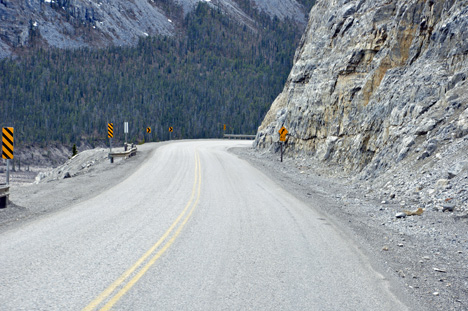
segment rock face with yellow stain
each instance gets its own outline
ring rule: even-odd
[[[353,0],[319,0],[312,9],[308,26],[296,54],[293,67],[283,91],[275,101],[260,127],[254,144],[256,148],[277,150],[279,138],[278,130],[284,125],[289,131],[286,144],[286,155],[306,154],[339,165],[349,172],[363,171],[368,176],[387,171],[389,167],[403,160],[423,161],[434,156],[441,147],[463,139],[468,133],[468,15],[468,1],[444,0]]]

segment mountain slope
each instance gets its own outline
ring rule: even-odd
[[[209,138],[222,136],[224,123],[228,132],[253,134],[267,111],[268,105],[280,91],[292,64],[294,49],[300,39],[301,31],[297,25],[287,20],[272,19],[267,15],[249,12],[250,19],[256,20],[257,31],[253,31],[248,27],[239,27],[238,21],[206,3],[199,3],[195,9],[184,17],[181,24],[185,33],[175,36],[160,36],[141,38],[136,46],[68,50],[54,49],[39,49],[34,53],[27,53],[15,60],[6,59],[0,62],[0,113],[4,125],[15,127],[15,143],[21,146],[35,144],[44,146],[56,143],[69,145],[84,143],[101,144],[107,140],[107,121],[115,124],[115,143],[123,140],[123,121],[130,122],[129,142],[169,139],[168,126],[175,128],[171,138]],[[145,133],[148,126],[153,129],[151,135]]]
[[[217,0],[211,1],[201,0],[43,0],[13,1],[7,0],[0,0],[0,58],[14,54],[18,48],[28,48],[34,45],[48,46],[61,48],[102,47],[113,45],[133,45],[137,43],[139,38],[154,35],[172,36],[177,34],[185,15],[193,11],[199,2],[204,2],[230,16],[242,24],[255,28],[255,22],[247,13],[243,11],[238,3],[254,7],[272,17],[276,16],[282,19],[287,18],[295,21],[299,24],[305,24],[305,12],[302,4],[295,0],[270,1],[258,0],[249,1]]]
[[[318,1],[312,10],[306,33],[296,53],[294,64],[282,93],[276,99],[258,131],[256,142],[257,148],[279,150],[279,129],[284,125],[289,131],[285,152],[290,155],[307,155],[336,166],[363,179],[374,180],[373,185],[385,196],[405,195],[417,202],[427,199],[431,207],[448,198],[458,197],[461,210],[468,198],[465,178],[468,174],[466,151],[468,147],[468,33],[468,1],[423,1],[411,0],[399,1],[340,0],[336,1]]]

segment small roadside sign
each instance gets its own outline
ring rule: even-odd
[[[223,130],[226,131],[226,124],[223,125]]]
[[[147,133],[151,133],[151,127],[147,127],[146,131]]]
[[[14,134],[14,128],[12,127],[7,127],[2,129],[2,158],[5,159],[13,159],[14,157],[14,137],[13,132]]]
[[[9,169],[10,161],[10,160],[14,158],[14,128],[12,127],[5,127],[7,128],[2,128],[2,158],[6,160],[7,164],[6,177],[6,184],[9,185],[10,167]]]
[[[285,142],[286,140],[286,136],[288,133],[287,129],[283,126],[279,131],[280,137],[280,141]]]
[[[108,138],[113,138],[113,130],[114,126],[113,128],[113,123],[108,123]]]
[[[108,134],[110,149],[110,153],[112,153],[112,141],[114,128],[113,123],[108,123]],[[110,160],[111,158],[111,163],[113,163],[113,159],[111,156]]]
[[[173,127],[169,127],[169,132],[173,133],[171,132],[173,132]]]

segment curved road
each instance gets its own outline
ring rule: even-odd
[[[246,162],[227,152],[233,146],[248,146],[251,142],[227,141],[183,141],[160,146],[136,172],[116,186],[89,200],[6,232],[0,236],[0,310],[300,310],[409,310],[388,288],[388,282],[371,268],[369,260],[358,251],[353,242],[327,223],[321,216]]]

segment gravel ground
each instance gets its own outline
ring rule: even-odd
[[[303,201],[312,205],[327,218],[342,228],[344,232],[354,237],[363,251],[376,260],[376,266],[383,267],[388,275],[399,279],[410,295],[419,301],[428,310],[468,310],[468,215],[463,213],[444,213],[435,209],[426,208],[422,215],[396,218],[395,215],[402,212],[408,205],[402,207],[401,202],[384,202],[380,192],[376,191],[365,182],[357,182],[333,169],[305,158],[286,158],[280,163],[278,154],[261,153],[251,148],[236,148],[231,151],[249,162]],[[58,212],[75,204],[86,200],[110,188],[129,176],[154,150],[165,143],[154,143],[138,146],[137,156],[124,160],[119,160],[112,164],[108,161],[106,148],[81,153],[66,164],[42,176],[42,180],[36,184],[12,185],[10,198],[11,202],[9,208],[0,210],[0,233],[8,229],[46,214]],[[64,178],[66,172],[70,173],[70,178]],[[331,207],[325,211],[321,206]]]
[[[107,157],[108,149],[99,148],[82,152],[64,164],[52,170],[38,174],[42,179],[36,178],[36,183],[24,184],[12,184],[10,190],[10,203],[8,208],[0,210],[0,233],[4,230],[45,214],[56,212],[93,197],[117,184],[129,176],[158,147],[165,143],[150,143],[139,146],[136,156],[124,160],[117,158],[112,165]],[[64,178],[68,172],[71,178]]]
[[[446,213],[434,208],[424,208],[422,215],[408,216],[397,219],[396,214],[403,213],[405,209],[413,213],[419,205],[402,204],[402,202],[384,201],[380,191],[375,191],[366,181],[358,182],[333,168],[327,167],[308,158],[286,158],[280,163],[280,155],[268,152],[262,153],[251,148],[238,148],[230,150],[243,158],[304,201],[312,205],[353,237],[366,253],[377,261],[376,265],[386,270],[387,274],[398,278],[409,294],[420,302],[428,310],[468,310],[468,216],[466,212]],[[332,206],[325,211],[321,206]]]

